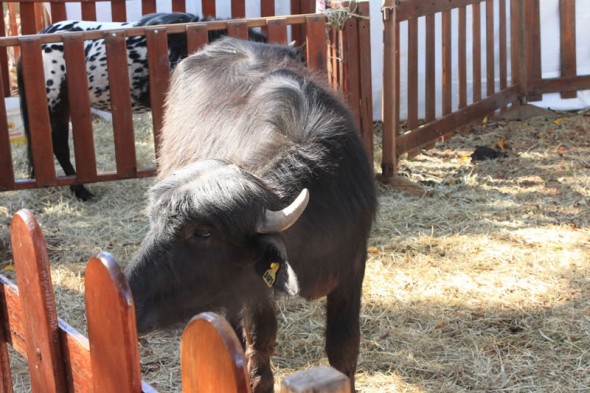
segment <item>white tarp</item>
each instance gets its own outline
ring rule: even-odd
[[[543,77],[559,77],[559,11],[559,0],[542,0],[541,5],[542,67]],[[371,39],[374,116],[376,120],[381,118],[382,70],[383,55],[382,51],[383,29],[381,11],[382,0],[370,0],[371,16]],[[576,29],[578,74],[590,74],[590,45],[585,45],[585,39],[590,36],[590,0],[576,0]],[[578,98],[562,100],[558,94],[546,94],[543,101],[535,104],[540,106],[566,110],[583,108],[590,105],[590,90],[578,93]],[[130,21],[141,17],[141,0],[129,0],[127,4],[127,16]],[[260,2],[256,0],[246,1],[246,17],[256,17],[260,15]],[[96,7],[99,20],[110,21],[110,4],[99,2]],[[218,17],[230,17],[230,1],[217,0]],[[289,0],[275,0],[276,14],[281,15],[289,14]],[[69,19],[80,19],[80,4],[66,3]],[[202,15],[200,0],[187,2],[187,12]],[[171,2],[166,0],[157,0],[157,9],[162,12],[171,11]],[[401,77],[402,86],[401,103],[402,118],[405,114],[404,92],[406,88],[404,73]],[[456,49],[456,13],[452,13],[453,26],[453,45]],[[403,46],[400,55],[403,72],[407,59]],[[471,54],[468,49],[468,89],[471,84],[470,77]],[[424,36],[423,19],[419,24],[419,34],[422,42]],[[471,7],[467,7],[467,26],[471,26]],[[437,50],[437,58],[440,59],[441,41],[438,33]],[[402,25],[401,42],[407,42],[407,34]],[[456,55],[454,61],[454,90],[456,93]],[[423,65],[419,70],[419,81],[424,81]],[[423,61],[424,45],[423,41],[420,50],[419,60]],[[436,17],[436,30],[440,31],[440,15]],[[485,56],[482,62],[482,75],[485,75]],[[423,107],[424,93],[419,96],[421,102],[419,106]],[[469,41],[467,48],[471,47],[469,27],[467,37]],[[482,5],[482,21],[485,14],[485,7]],[[482,30],[482,39],[485,39],[485,26]],[[436,75],[440,76],[441,72],[439,68]],[[509,12],[509,2],[507,2],[507,11]],[[441,96],[440,89],[436,96]],[[439,82],[437,89],[442,88]],[[422,83],[420,91],[424,91]],[[485,95],[485,82],[483,86]],[[495,73],[498,74],[498,66]]]

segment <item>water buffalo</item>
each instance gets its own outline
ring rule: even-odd
[[[68,142],[70,109],[68,98],[63,43],[42,44],[45,73],[45,80],[52,135],[52,139],[54,154],[66,175],[74,175],[76,172],[71,162]],[[63,32],[100,30],[209,21],[214,20],[186,13],[175,12],[149,14],[134,22],[61,21],[51,25],[42,30],[39,34],[65,33]],[[131,84],[130,89],[132,109],[135,113],[150,111],[149,73],[147,55],[147,40],[145,36],[134,36],[126,39],[128,70]],[[104,39],[85,41],[85,52],[91,107],[111,112],[111,104],[109,82],[107,75],[106,48]],[[168,48],[170,65],[172,70],[179,61],[187,57],[187,34],[178,33],[168,35]],[[29,141],[31,132],[28,121],[28,110],[25,98],[24,76],[20,60],[17,66],[17,75],[20,94],[20,103],[24,129]],[[69,187],[80,200],[88,200],[93,196],[82,184]],[[265,42],[267,37],[250,28],[249,35],[250,40]],[[227,30],[212,30],[208,32],[210,42],[226,34]],[[31,143],[28,144],[29,162],[32,167],[32,158]]]
[[[374,174],[350,113],[337,95],[327,86],[324,75],[315,74],[304,67],[295,48],[222,38],[181,62],[174,72],[166,103],[157,181],[149,191],[149,211],[150,230],[125,270],[135,300],[138,331],[144,332],[184,319],[205,310],[222,312],[243,340],[253,391],[259,393],[273,391],[270,357],[274,351],[277,327],[274,293],[297,295],[309,300],[327,296],[326,350],[330,364],[350,377],[353,385],[360,340],[359,313],[367,250],[367,241],[376,210]]]

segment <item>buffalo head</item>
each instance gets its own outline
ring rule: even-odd
[[[257,177],[233,164],[218,160],[203,160],[182,168],[156,183],[149,192],[149,210],[150,230],[125,271],[135,300],[138,330],[143,332],[188,318],[203,310],[216,310],[232,315],[239,315],[242,308],[260,301],[260,297],[271,297],[273,289],[293,295],[299,291],[296,275],[290,267],[281,233],[295,223],[306,208],[309,196],[307,190],[302,190],[292,203],[285,208],[280,199],[288,197],[276,195]]]

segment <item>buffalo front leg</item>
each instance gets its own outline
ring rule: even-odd
[[[364,262],[363,269],[359,272],[349,281],[345,285],[341,284],[332,291],[327,297],[326,334],[326,351],[330,365],[343,373],[350,379],[351,385],[351,391],[354,392],[354,380],[359,352],[360,338],[360,324],[359,320],[362,284],[364,273]]]
[[[245,352],[252,393],[272,393],[274,389],[274,378],[271,370],[270,359],[274,352],[276,343],[277,327],[276,313],[274,305],[270,302],[265,304],[253,305],[244,311],[244,316],[242,320],[242,330],[245,347]]]

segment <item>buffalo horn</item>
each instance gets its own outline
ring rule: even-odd
[[[257,232],[261,234],[278,233],[287,229],[297,221],[307,206],[309,199],[309,192],[307,189],[303,189],[296,199],[288,206],[279,211],[273,211],[267,210],[265,214],[265,219],[257,226]]]

